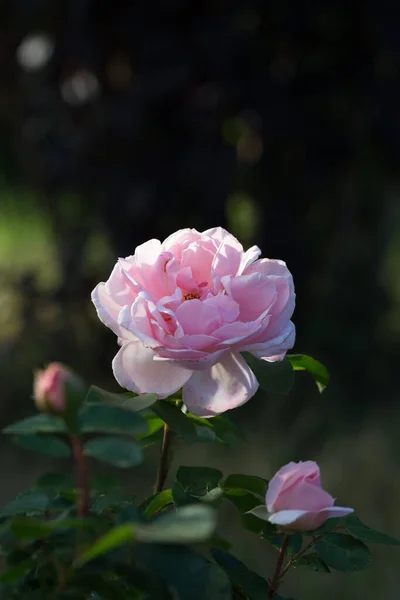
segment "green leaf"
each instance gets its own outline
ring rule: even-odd
[[[142,416],[138,414],[120,407],[103,404],[88,404],[81,409],[79,416],[79,425],[81,433],[93,433],[118,434],[134,436],[144,434],[149,430],[146,421]]]
[[[60,491],[72,488],[74,487],[74,483],[73,479],[71,475],[58,473],[47,473],[38,478],[35,485],[36,488],[45,490],[54,491]]]
[[[164,431],[160,430],[151,435],[141,436],[135,439],[140,449],[142,449],[142,450],[151,446],[158,443],[161,444],[163,437],[163,432]]]
[[[216,528],[217,514],[215,510],[208,505],[200,504],[190,504],[179,508],[174,512],[163,515],[149,523],[143,524],[139,523],[135,525],[134,535],[137,540],[148,543],[189,543],[202,542],[210,538]]]
[[[244,495],[248,492],[257,496],[264,500],[266,495],[268,485],[268,481],[260,477],[242,474],[231,474],[220,485],[223,490],[229,490],[231,494]]]
[[[114,489],[105,493],[101,493],[94,501],[90,508],[91,512],[99,514],[108,509],[117,506],[126,500],[129,496],[128,492],[120,489]]]
[[[19,514],[28,514],[32,515],[37,514],[43,514],[49,507],[50,502],[48,496],[37,491],[30,491],[20,495],[14,500],[5,506],[0,512],[0,517],[8,517]]]
[[[348,535],[339,533],[328,534],[316,542],[315,548],[322,560],[332,568],[342,571],[350,571],[366,569],[369,565],[370,561],[370,551],[364,543],[359,540],[355,539]]]
[[[92,518],[65,518],[64,516],[51,520],[44,521],[34,517],[18,516],[12,519],[11,524],[11,530],[16,537],[21,540],[36,539],[45,538],[60,530],[76,529],[83,530],[94,530],[98,529],[99,522]]]
[[[244,564],[231,554],[220,549],[214,548],[211,552],[214,559],[224,570],[228,575],[232,582],[237,586],[252,600],[264,600],[268,597],[269,589],[268,582],[258,574],[248,569]]]
[[[216,565],[211,563],[203,556],[184,546],[178,545],[141,545],[135,551],[138,561],[146,566],[153,575],[162,578],[168,587],[176,592],[174,596],[182,600],[232,600],[232,591],[228,576]],[[159,599],[158,595],[152,597]]]
[[[124,544],[139,541],[145,543],[191,543],[204,541],[213,535],[216,525],[216,513],[210,506],[201,505],[189,505],[178,509],[173,513],[161,516],[149,523],[129,523],[121,525],[113,529],[91,546],[77,561],[77,565],[79,566],[99,556]]]
[[[304,566],[309,568],[314,571],[320,572],[331,573],[330,569],[326,563],[319,557],[317,553],[309,553],[298,558],[295,562],[295,566]]]
[[[309,356],[301,354],[293,354],[291,355],[287,355],[287,358],[294,370],[307,371],[311,374],[314,379],[320,393],[322,393],[329,383],[329,375],[326,367],[316,360]]]
[[[154,496],[146,508],[144,514],[147,517],[153,516],[155,514],[163,511],[168,505],[173,504],[173,498],[171,489],[167,489]]]
[[[246,441],[246,437],[243,431],[228,415],[225,414],[214,417],[208,421],[212,421],[212,427],[216,434],[218,439],[224,443],[228,445],[233,445],[239,440]]]
[[[25,449],[56,458],[69,458],[71,455],[71,449],[67,442],[57,437],[50,435],[25,435],[18,435],[13,438],[13,441]]]
[[[5,583],[16,583],[19,579],[25,575],[34,567],[36,563],[33,559],[29,558],[17,564],[12,566],[5,571],[0,575],[0,582]]]
[[[120,525],[114,528],[98,540],[77,559],[75,563],[75,566],[79,567],[88,562],[108,552],[117,548],[122,545],[129,543],[133,543],[134,539],[134,533],[135,523],[128,523],[126,524]]]
[[[176,479],[184,491],[188,492],[195,496],[199,497],[203,495],[207,492],[217,487],[224,474],[220,470],[208,467],[189,466],[191,467],[182,466],[177,470]]]
[[[136,443],[130,440],[110,436],[106,437],[97,438],[87,441],[84,446],[85,455],[95,458],[103,462],[122,468],[127,468],[138,465],[142,460],[142,452]]]
[[[2,433],[16,435],[20,434],[24,435],[26,434],[49,433],[68,433],[64,422],[62,418],[43,413],[26,418],[5,428]]]
[[[184,439],[187,443],[191,444],[197,441],[197,435],[196,428],[193,422],[184,414],[180,408],[164,400],[160,400],[151,406],[151,410],[165,423],[169,426],[172,431]]]
[[[149,407],[157,400],[158,396],[155,394],[144,394],[133,397],[130,392],[128,396],[126,393],[120,394],[107,391],[97,386],[92,385],[89,390],[85,399],[85,403],[100,403],[104,402],[110,405],[121,406],[130,411],[137,412]]]
[[[294,373],[291,365],[287,358],[285,358],[281,361],[271,362],[257,358],[246,352],[242,355],[255,374],[261,388],[268,393],[279,394],[288,394],[293,386],[294,382]]]
[[[356,515],[349,515],[344,519],[343,524],[346,531],[355,538],[362,541],[400,546],[400,541],[393,537],[369,527],[363,523]]]
[[[326,533],[334,533],[337,528],[341,525],[342,521],[342,517],[336,518],[331,518],[326,521],[322,526],[314,530],[304,532],[304,535],[314,537],[318,535],[319,536]]]

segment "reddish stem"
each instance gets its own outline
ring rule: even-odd
[[[274,574],[271,580],[270,585],[268,597],[273,598],[278,590],[280,577],[284,559],[285,554],[289,541],[289,536],[285,535],[282,542],[281,547],[279,551],[276,565]]]
[[[79,500],[77,508],[77,513],[79,517],[85,517],[88,515],[89,507],[89,485],[87,465],[82,441],[78,435],[72,435],[71,440],[74,460],[77,472],[77,477],[79,496]]]

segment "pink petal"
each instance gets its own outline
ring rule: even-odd
[[[105,285],[107,293],[114,299],[114,301],[123,306],[127,304],[131,304],[138,294],[142,289],[139,283],[133,278],[132,273],[135,267],[134,262],[134,257],[129,257],[125,259],[119,259],[114,267],[108,280]],[[124,267],[129,271],[130,277],[126,277],[120,261],[124,262]]]
[[[215,251],[212,251],[208,248],[200,241],[189,245],[188,248],[183,251],[181,261],[182,267],[190,267],[194,278],[199,283],[204,282],[211,283],[211,266],[215,255]]]
[[[107,292],[104,283],[99,283],[93,291],[92,290],[91,298],[96,310],[99,319],[117,335],[122,336],[120,325],[118,323],[118,316],[121,309],[121,306],[115,302]]]
[[[183,368],[175,363],[167,361],[154,361],[154,351],[144,346],[140,341],[135,342],[128,342],[121,348],[115,357],[112,364],[114,376],[118,383],[124,388],[137,393],[154,393],[158,394],[160,398],[165,398],[179,390],[191,377],[192,371]]]
[[[221,319],[217,309],[204,303],[196,299],[183,302],[176,311],[176,316],[185,333],[188,334],[211,334],[220,325]]]
[[[318,511],[333,506],[334,500],[330,494],[317,485],[308,482],[306,478],[302,478],[301,481],[297,481],[287,488],[280,492],[273,506],[274,511],[288,510],[293,508],[310,511]]]
[[[204,304],[216,308],[220,316],[222,322],[227,323],[231,323],[237,319],[239,315],[239,305],[233,299],[228,296],[224,294],[220,294],[215,296],[211,296],[205,300],[204,299]]]
[[[245,321],[252,321],[256,319],[265,311],[271,308],[277,298],[277,292],[274,283],[266,277],[258,273],[254,273],[249,275],[244,275],[231,278],[229,282],[229,295],[239,304],[240,310],[240,320]]]
[[[244,323],[237,321],[238,322],[224,324],[213,332],[213,335],[219,339],[219,346],[225,346],[240,345],[240,349],[242,349],[242,345],[246,343],[246,339],[258,332],[262,328],[262,323],[258,321]]]
[[[253,246],[249,249],[242,255],[239,268],[237,274],[237,275],[241,275],[246,269],[256,261],[261,254],[261,249],[257,246]]]
[[[135,301],[132,306],[126,306],[120,311],[119,318],[119,324],[123,329],[128,331],[139,339],[145,344],[150,347],[158,346],[157,340],[154,337],[148,314],[146,302],[139,296]]]
[[[266,504],[270,513],[274,512],[274,506],[279,493],[283,490],[287,489],[302,476],[312,476],[315,485],[320,485],[320,470],[318,464],[313,461],[299,461],[298,463],[294,462],[291,462],[279,469],[269,482],[266,497]]]
[[[193,414],[203,417],[211,417],[232,409],[245,403],[255,394],[258,388],[258,383],[254,374],[239,354],[229,353],[219,362],[207,370],[195,372],[183,388],[183,401]]]
[[[182,252],[187,248],[190,243],[200,240],[202,237],[201,233],[194,229],[187,228],[179,230],[171,235],[165,239],[162,245],[162,249],[171,252],[174,256],[180,260]]]
[[[238,271],[243,251],[243,247],[234,236],[227,234],[222,240],[213,260],[211,268],[211,280],[216,277],[221,278],[228,275],[235,275]]]
[[[190,349],[172,349],[164,347],[156,347],[154,350],[160,360],[173,360],[171,361],[179,360],[179,364],[183,367],[196,371],[205,370],[219,362],[223,356],[227,354],[227,350],[225,349],[218,350],[210,353],[198,350]]]
[[[152,239],[136,247],[135,254],[136,263],[138,266],[147,265],[154,265],[158,257],[162,250],[160,241],[156,239]]]
[[[355,511],[353,509],[342,507],[332,507],[318,511],[286,510],[277,512],[271,515],[268,520],[272,523],[296,531],[311,531],[320,527],[330,518],[345,516]]]
[[[287,351],[293,347],[295,340],[295,327],[291,320],[279,336],[263,341],[256,342],[252,340],[251,343],[246,344],[241,350],[250,352],[259,358],[262,358],[271,362],[277,361],[283,359]],[[268,328],[267,328],[260,337],[268,336]]]

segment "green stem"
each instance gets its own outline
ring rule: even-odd
[[[89,510],[89,484],[87,464],[82,441],[78,435],[71,435],[71,441],[74,460],[77,472],[77,479],[79,494],[79,499],[77,509],[77,513],[79,517],[87,517]]]
[[[274,574],[270,582],[268,598],[273,598],[277,592],[279,585],[281,577],[281,571],[284,559],[285,554],[289,541],[290,537],[288,535],[284,535],[281,547],[279,551],[276,565]]]
[[[156,482],[154,488],[154,492],[157,493],[161,492],[163,488],[168,474],[169,466],[169,452],[171,444],[172,438],[172,434],[169,427],[165,422],[164,429],[162,446],[159,464],[157,474]]]

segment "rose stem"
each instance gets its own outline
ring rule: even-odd
[[[73,455],[77,471],[78,486],[79,494],[79,500],[77,508],[77,513],[79,517],[84,517],[88,515],[89,501],[89,486],[87,464],[84,452],[82,441],[78,435],[72,435],[71,440],[73,452]]]
[[[160,458],[158,468],[157,477],[154,489],[154,492],[157,493],[161,492],[168,474],[169,466],[169,451],[171,444],[172,438],[171,431],[168,425],[164,424],[163,438]]]
[[[289,541],[290,537],[286,534],[283,538],[280,550],[279,551],[275,569],[275,571],[270,583],[268,598],[273,598],[278,590],[280,576],[285,554]]]

